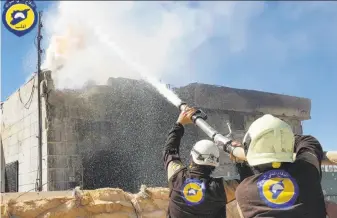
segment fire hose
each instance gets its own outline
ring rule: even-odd
[[[242,147],[238,147],[232,146],[231,141],[232,143],[232,134],[231,129],[229,123],[227,123],[229,130],[229,134],[225,136],[219,133],[214,129],[206,122],[207,116],[202,110],[198,109],[194,113],[191,118],[195,125],[199,127],[202,131],[206,133],[206,135],[212,139],[217,145],[222,145],[224,149],[223,150],[228,153],[233,155],[237,158],[241,160],[246,160],[245,156],[245,152],[243,148]],[[178,107],[181,111],[184,110],[187,105],[186,103],[181,103]]]
[[[232,142],[233,138],[232,137],[232,132],[230,126],[231,125],[227,122],[228,127],[229,131],[229,134],[225,136],[219,133],[206,122],[207,118],[207,115],[201,110],[199,109],[195,111],[195,112],[191,117],[194,124],[197,126],[209,137],[218,145],[222,145],[225,152],[233,155],[237,158],[242,161],[246,161],[245,151],[243,147],[238,147],[232,146],[231,142]],[[337,151],[325,151],[324,156],[322,161],[322,165],[337,165]],[[182,111],[187,107],[187,104],[183,102],[179,105],[178,106],[179,110]],[[296,156],[296,154],[294,154],[294,159]]]

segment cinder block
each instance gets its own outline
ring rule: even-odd
[[[23,139],[26,139],[30,137],[31,136],[30,127],[29,128],[27,127],[23,129],[24,133],[23,131]]]
[[[30,136],[29,138],[27,138],[20,142],[21,146],[21,152],[30,154],[31,142]]]
[[[48,188],[49,186],[49,191],[55,191],[68,190],[69,188],[69,182],[60,181],[56,182],[52,181],[54,182],[50,182]]]
[[[48,155],[63,155],[67,154],[65,147],[66,149],[65,143],[61,142],[56,142],[54,143],[48,143],[47,152],[48,150]]]
[[[48,181],[66,181],[67,179],[65,175],[65,169],[63,168],[49,168],[48,173]]]
[[[69,156],[68,160],[68,164],[69,168],[82,168],[82,157],[79,155],[75,156]]]
[[[65,154],[70,155],[78,155],[78,144],[76,143],[72,143],[67,141],[66,145],[65,146]]]
[[[25,174],[19,174],[18,178],[18,182],[19,186],[21,185],[25,185],[26,180],[24,179],[28,176]]]
[[[47,133],[47,141],[50,142],[60,142],[61,140],[61,131],[57,129],[53,129],[55,130],[48,130]]]
[[[24,140],[24,132],[22,129],[18,131],[17,134],[17,139],[20,141]]]
[[[31,162],[27,161],[23,161],[25,162],[19,163],[19,174],[26,174],[30,172],[30,165],[29,163]]]
[[[63,125],[63,121],[61,121],[61,120],[57,118],[53,118],[51,122],[52,122],[52,127],[55,128],[55,127]]]
[[[69,117],[73,118],[77,118],[79,115],[79,111],[77,107],[68,107],[68,109]]]
[[[62,155],[49,155],[47,158],[47,163],[49,168],[68,168],[69,165],[68,160],[68,156]]]
[[[12,135],[8,137],[7,140],[8,146],[7,144],[8,147],[13,145],[14,143],[14,138]]]
[[[77,141],[77,137],[76,133],[73,133],[75,132],[71,130],[73,129],[67,129],[69,130],[65,132],[66,137],[66,141],[69,142],[75,142]]]
[[[19,186],[19,192],[34,192],[35,190],[35,183],[31,183],[33,184],[28,184]]]
[[[39,168],[39,162],[37,157],[32,157],[30,160],[30,171],[28,172],[37,171]]]
[[[11,135],[17,134],[23,127],[20,125],[22,123],[19,123],[12,125],[10,129]]]
[[[12,145],[8,147],[9,151],[9,156],[18,155],[19,153],[19,146],[17,145]]]
[[[23,127],[26,128],[30,128],[31,123],[31,119],[29,115],[28,114],[25,118],[24,116],[23,123]]]

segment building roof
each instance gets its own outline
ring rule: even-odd
[[[186,100],[188,104],[210,109],[230,110],[251,113],[269,113],[278,116],[296,117],[300,120],[305,120],[310,119],[311,103],[310,99],[291,96],[272,93],[251,90],[231,88],[227,87],[196,83],[193,83],[186,86],[175,89],[176,93],[184,100]]]

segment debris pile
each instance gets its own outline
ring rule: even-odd
[[[1,217],[6,218],[14,217],[27,218],[54,218],[58,217],[67,218],[82,217],[105,218],[135,218],[139,217],[146,218],[166,218],[166,214],[168,206],[168,201],[169,189],[165,188],[148,188],[142,185],[140,192],[136,194],[129,193],[117,188],[107,188],[92,190],[83,190],[76,189],[72,192],[46,192],[42,194],[30,192],[28,193],[7,193],[2,195],[1,210]],[[236,210],[236,203],[234,201],[227,205],[228,217],[235,218],[239,217]]]

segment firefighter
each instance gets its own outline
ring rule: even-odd
[[[238,184],[237,180],[225,181],[222,178],[212,178],[211,174],[215,168],[219,165],[219,148],[212,141],[206,140],[197,141],[191,151],[190,167],[185,167],[182,162],[179,155],[180,145],[180,141],[184,134],[184,125],[192,123],[191,117],[196,109],[186,107],[185,111],[181,112],[177,121],[169,133],[164,150],[164,165],[167,173],[170,190],[170,198],[168,212],[168,217],[175,218],[193,218],[197,217],[208,218],[226,218],[226,204],[235,199],[235,190]],[[236,145],[234,141],[232,145]]]
[[[243,140],[243,146],[246,151],[246,157],[253,174],[241,182],[236,191],[236,198],[241,217],[248,218],[257,217],[280,218],[326,218],[326,211],[324,197],[321,185],[321,163],[323,156],[322,146],[317,139],[309,135],[294,135],[290,126],[282,120],[271,115],[265,115],[252,123],[247,132]]]

